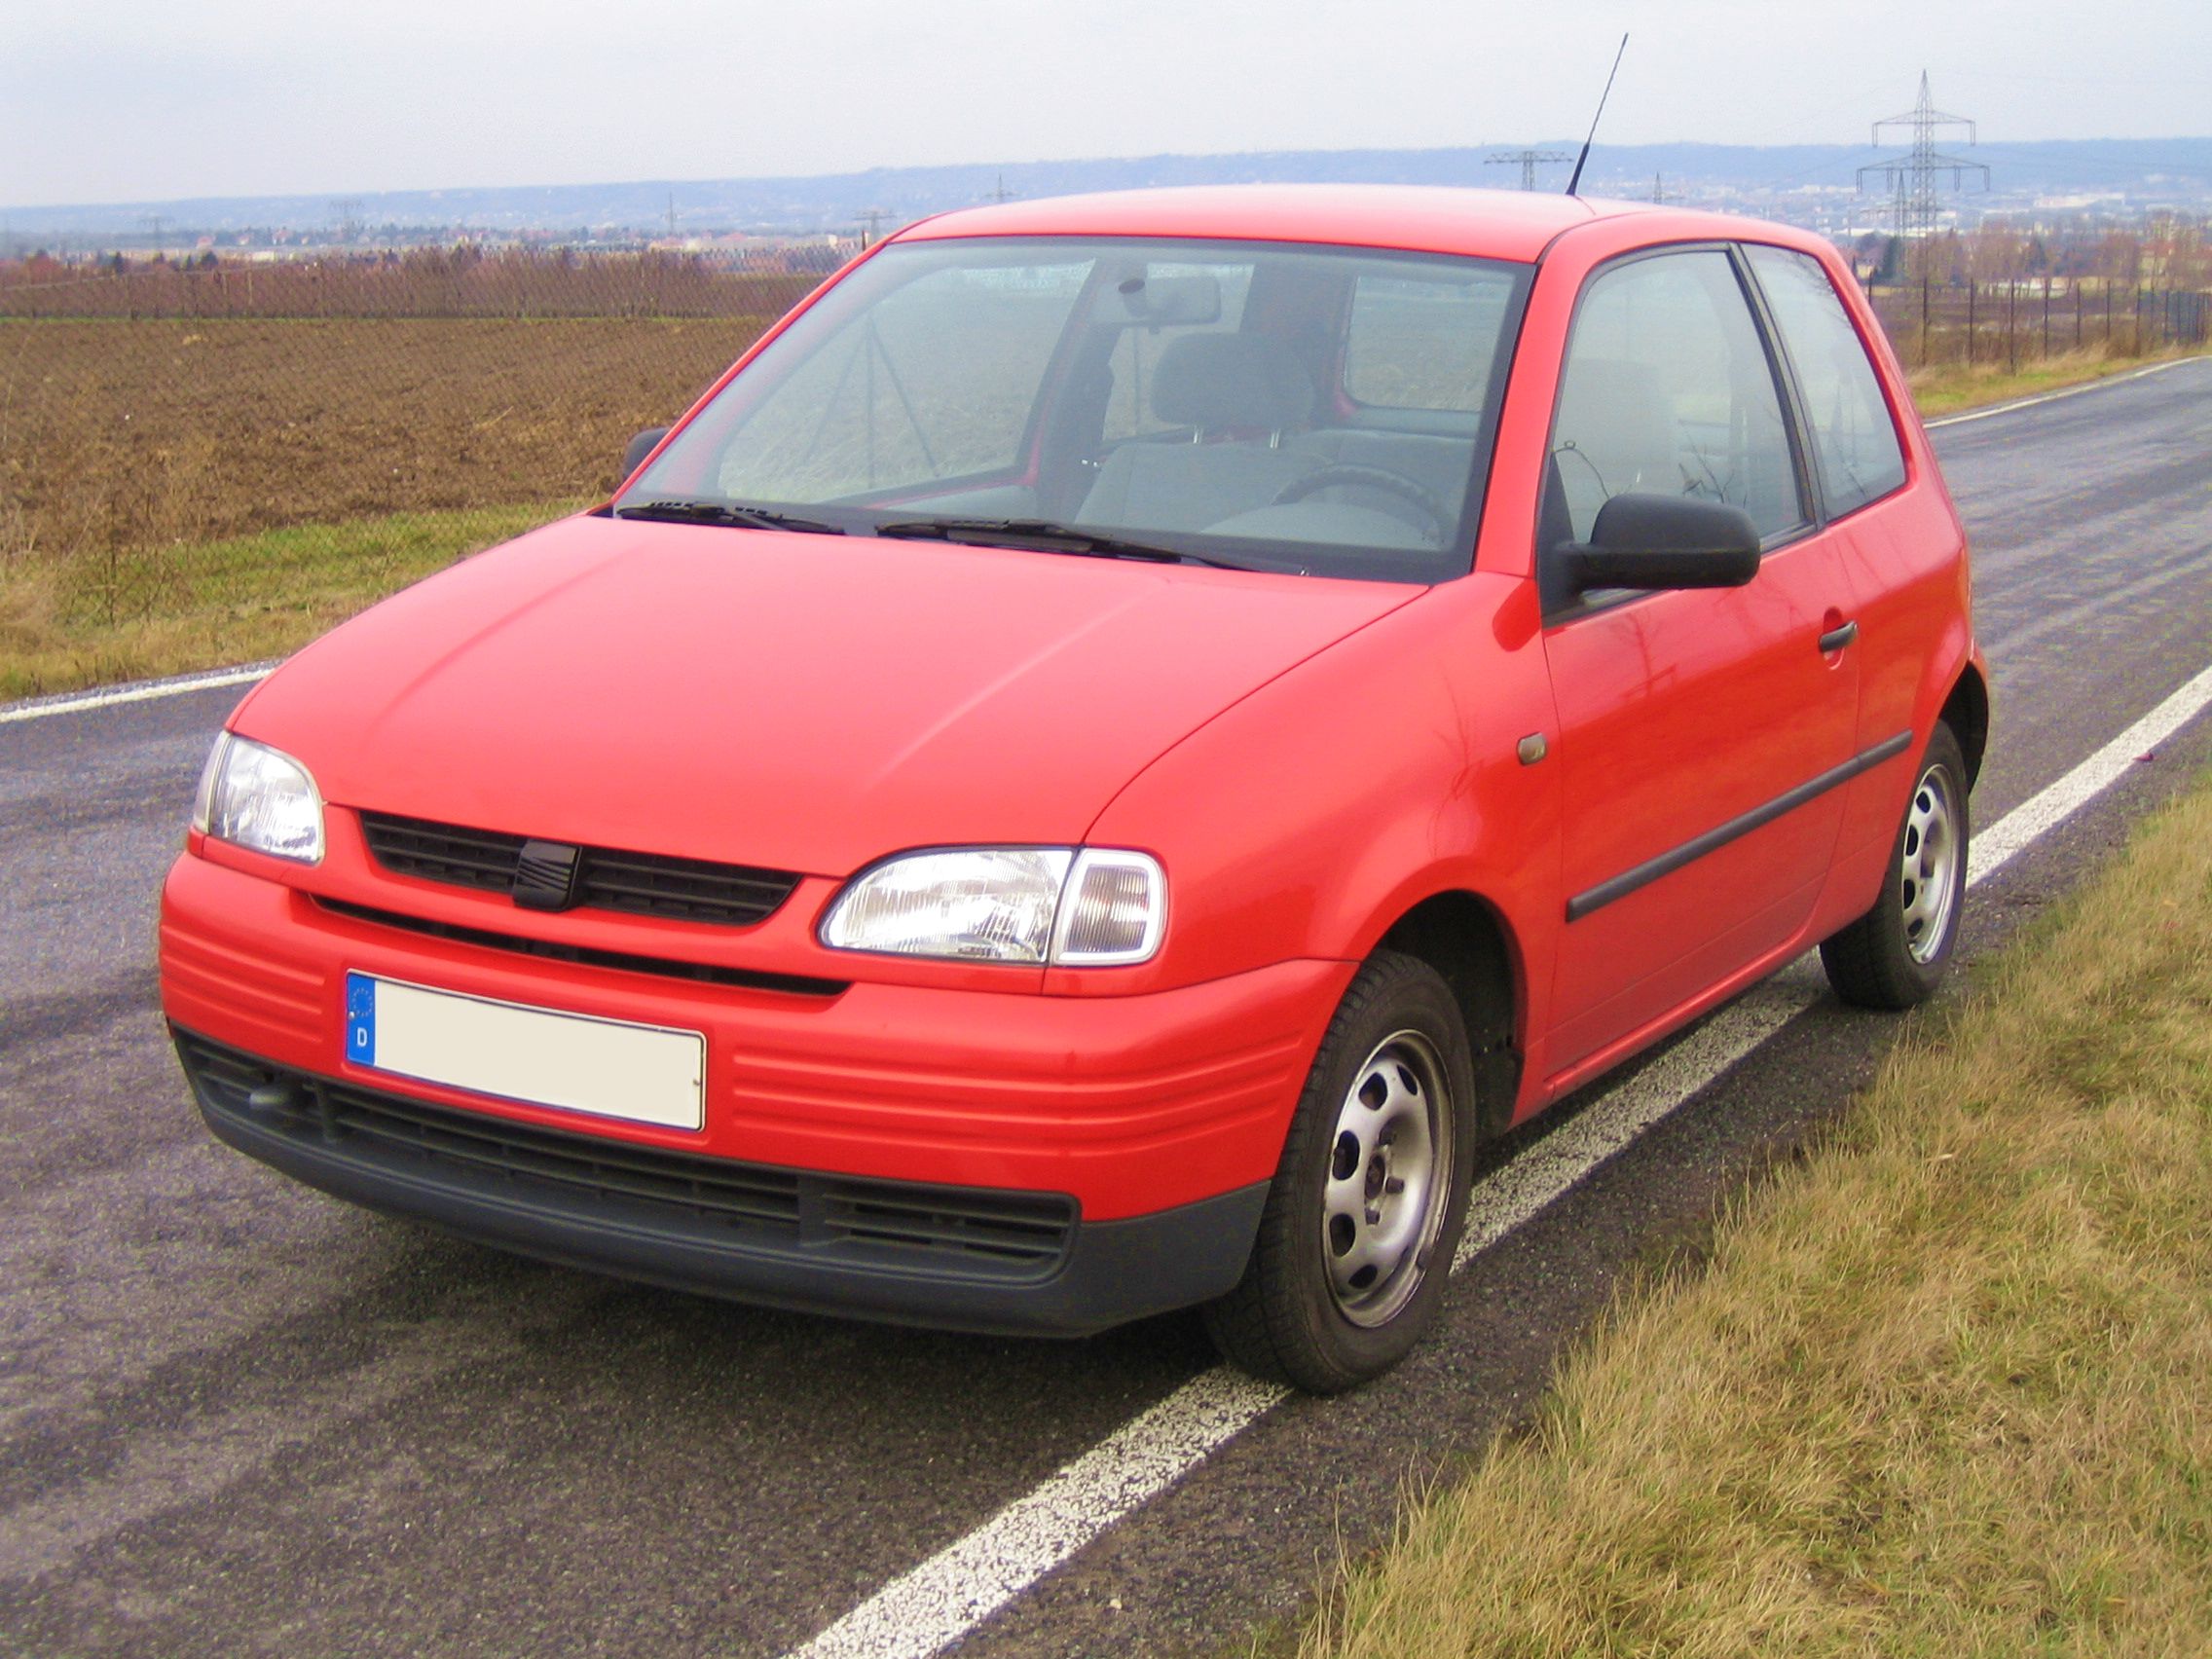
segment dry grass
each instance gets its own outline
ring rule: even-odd
[[[2147,826],[2130,851],[2066,908],[2009,948],[1979,994],[1900,1045],[1830,1148],[1753,1193],[1720,1226],[1709,1270],[1691,1282],[1642,1286],[1565,1371],[1532,1431],[1497,1444],[1471,1480],[1421,1504],[1385,1559],[1350,1574],[1303,1652],[1325,1656],[2205,1654],[2212,1645],[2212,787]]]
[[[2196,354],[2195,349],[2164,350],[2145,356],[2108,353],[2102,347],[2095,346],[2056,354],[2012,373],[1998,362],[1937,364],[1910,371],[1907,378],[1915,402],[1923,416],[1929,418],[2006,401],[2135,370],[2154,362]]]

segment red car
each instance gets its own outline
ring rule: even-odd
[[[978,1330],[1075,1334],[1195,1304],[1235,1361],[1324,1391],[1390,1366],[1433,1318],[1467,1201],[1473,1149],[1818,942],[1844,998],[1900,1008],[1933,990],[1957,937],[1972,785],[1988,724],[1962,532],[1890,351],[1832,248],[1796,230],[1740,219],[1523,193],[1249,187],[997,205],[925,221],[866,252],[772,331],[668,434],[647,434],[616,498],[424,580],[307,647],[245,698],[216,747],[162,906],[163,1003],[205,1120],[229,1144],[333,1194],[557,1262],[758,1303]]]

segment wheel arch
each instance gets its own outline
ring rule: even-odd
[[[1963,666],[1936,717],[1951,728],[1958,740],[1967,770],[1970,791],[1977,781],[1988,740],[1990,718],[1989,690],[1980,668],[1972,659]]]
[[[1376,946],[1423,960],[1444,978],[1460,1010],[1470,1047],[1482,1133],[1487,1137],[1502,1131],[1512,1120],[1526,1053],[1520,1036],[1527,1007],[1525,971],[1519,946],[1502,913],[1480,895],[1462,888],[1434,893],[1409,907],[1384,929]]]

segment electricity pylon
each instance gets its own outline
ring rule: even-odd
[[[1884,187],[1894,191],[1896,234],[1900,240],[1922,239],[1934,230],[1937,215],[1937,176],[1948,173],[1951,190],[1963,190],[1966,174],[1978,171],[1983,189],[1989,188],[1988,166],[1939,152],[1936,147],[1936,132],[1942,127],[1965,128],[1969,146],[1976,142],[1974,122],[1938,111],[1932,106],[1928,75],[1923,71],[1916,106],[1908,112],[1873,123],[1872,141],[1879,146],[1885,128],[1910,128],[1912,135],[1911,149],[1905,154],[1885,158],[1858,168],[1860,188],[1864,189],[1868,174],[1880,174]]]
[[[1521,189],[1532,192],[1535,188],[1535,169],[1538,165],[1572,162],[1575,158],[1567,153],[1522,149],[1517,151],[1504,151],[1486,158],[1485,165],[1519,165],[1521,171]]]

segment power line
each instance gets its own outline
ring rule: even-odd
[[[1938,128],[1965,128],[1970,147],[1976,141],[1974,122],[1936,110],[1932,104],[1928,73],[1923,70],[1916,106],[1904,114],[1876,121],[1872,127],[1873,143],[1880,145],[1884,128],[1910,128],[1913,147],[1906,154],[1885,158],[1858,168],[1859,185],[1863,191],[1868,174],[1879,174],[1885,187],[1894,191],[1896,234],[1900,240],[1923,238],[1933,232],[1937,219],[1937,176],[1948,172],[1951,190],[1962,190],[1967,172],[1979,172],[1983,190],[1989,189],[1990,172],[1987,166],[1939,152],[1935,145]]]
[[[1521,190],[1532,192],[1535,188],[1535,168],[1540,164],[1560,164],[1574,161],[1573,156],[1561,152],[1523,149],[1515,151],[1503,151],[1486,158],[1485,165],[1518,165],[1521,169]]]

